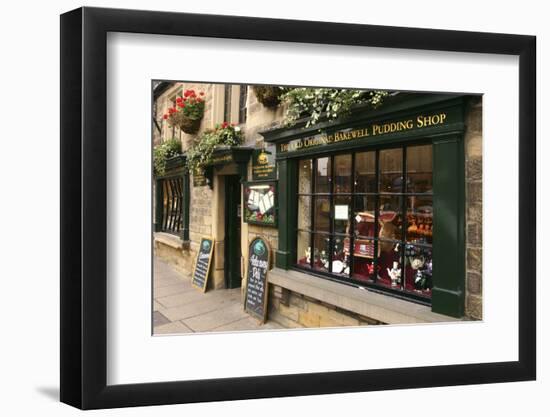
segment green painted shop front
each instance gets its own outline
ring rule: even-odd
[[[345,123],[315,126],[307,128],[299,123],[291,128],[276,128],[261,133],[265,141],[276,145],[278,173],[278,246],[276,250],[276,267],[285,270],[295,270],[331,280],[330,276],[297,268],[298,199],[299,161],[305,159],[373,151],[431,143],[433,178],[433,241],[432,245],[433,275],[433,287],[428,302],[433,312],[459,318],[464,316],[465,279],[465,168],[464,144],[466,97],[430,94],[423,96],[402,94],[388,105],[366,111],[357,109]],[[352,279],[344,283],[360,286]],[[393,291],[386,291],[389,298]],[[414,297],[408,297],[415,303]]]

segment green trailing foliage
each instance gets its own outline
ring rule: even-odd
[[[181,144],[180,140],[176,139],[169,139],[154,148],[153,154],[153,158],[154,172],[156,176],[161,176],[165,174],[165,168],[167,159],[168,159],[181,154],[182,150]]]
[[[363,90],[324,88],[294,88],[287,91],[282,95],[281,99],[287,106],[285,114],[285,123],[288,127],[294,125],[299,118],[303,117],[307,117],[306,127],[312,126],[318,123],[321,119],[331,121],[348,116],[351,112],[352,107],[359,104],[367,104],[375,108],[381,105],[388,92],[375,90],[371,91]]]
[[[190,172],[195,172],[202,169],[211,163],[214,150],[219,146],[236,146],[241,144],[243,140],[242,133],[239,127],[226,122],[217,126],[212,130],[208,130],[202,133],[187,151],[187,166]]]

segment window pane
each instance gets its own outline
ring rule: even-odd
[[[298,179],[298,194],[308,194],[312,193],[311,178],[312,180],[312,161],[313,160],[309,159],[299,161],[298,168],[299,174]]]
[[[405,275],[405,290],[421,294],[427,296],[431,296],[431,290],[433,286],[432,273],[432,252],[431,248],[422,247],[408,244],[405,247],[405,260],[406,264]]]
[[[315,193],[330,193],[331,169],[331,163],[329,157],[317,159],[317,169],[315,181]]]
[[[320,234],[314,234],[314,262],[313,266],[315,270],[328,271],[329,263],[330,239],[328,235]]]
[[[381,150],[379,154],[380,178],[380,192],[402,193],[402,163],[403,153],[401,148],[395,149]]]
[[[333,239],[332,274],[349,276],[349,258],[348,253],[346,249],[346,239],[342,236],[334,236]],[[347,244],[349,245],[349,241]]]
[[[334,233],[349,234],[350,232],[350,225],[351,203],[351,197],[341,197],[334,197]]]
[[[334,187],[334,193],[351,193],[351,180],[352,158],[351,153],[347,155],[339,155],[335,156],[334,160],[335,170],[334,174],[335,178]]]
[[[433,215],[432,196],[415,196],[407,198],[407,231],[406,238],[407,242],[413,243],[432,244]]]
[[[354,223],[355,236],[374,237],[375,231],[375,196],[366,196],[355,196],[355,204]]]
[[[298,229],[305,230],[311,230],[311,196],[298,196],[298,212],[297,225]]]
[[[363,152],[356,154],[355,167],[355,192],[360,193],[377,192],[375,166],[375,152]]]
[[[352,278],[359,281],[365,281],[372,282],[374,277],[374,263],[372,259],[369,259],[355,256],[354,258],[353,265]]]
[[[380,203],[379,210],[379,220],[381,227],[379,235],[381,237],[396,239],[401,239],[402,233],[401,229],[402,225],[402,201],[403,197],[399,196],[380,196],[379,199]]]
[[[401,250],[401,244],[399,243],[392,242],[381,239],[378,243],[379,249],[378,263],[379,269],[379,274],[377,283],[387,287],[397,288],[401,286],[402,282]]]
[[[311,264],[311,248],[310,233],[308,232],[299,231],[297,238],[297,264],[300,266],[309,268]]]
[[[330,230],[330,203],[328,198],[324,197],[315,197],[314,223],[314,227],[315,231],[320,232],[324,232],[328,233]]]
[[[412,193],[432,193],[432,145],[426,145],[422,146],[407,147],[407,192]]]

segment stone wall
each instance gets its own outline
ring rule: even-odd
[[[269,289],[269,304],[268,319],[277,322],[286,328],[317,327],[333,327],[360,326],[378,324],[383,324],[375,320],[343,310],[304,295],[290,291],[282,287],[276,285],[270,284]]]
[[[465,201],[466,205],[466,287],[465,312],[467,317],[474,319],[482,319],[482,198],[482,97],[471,99],[466,114],[465,151],[466,167],[466,197]]]

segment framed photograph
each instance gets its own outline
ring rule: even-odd
[[[535,38],[531,36],[240,17],[94,8],[81,8],[61,15],[61,401],[82,409],[91,409],[534,380],[536,376]],[[256,303],[245,308],[246,294],[257,294]]]

